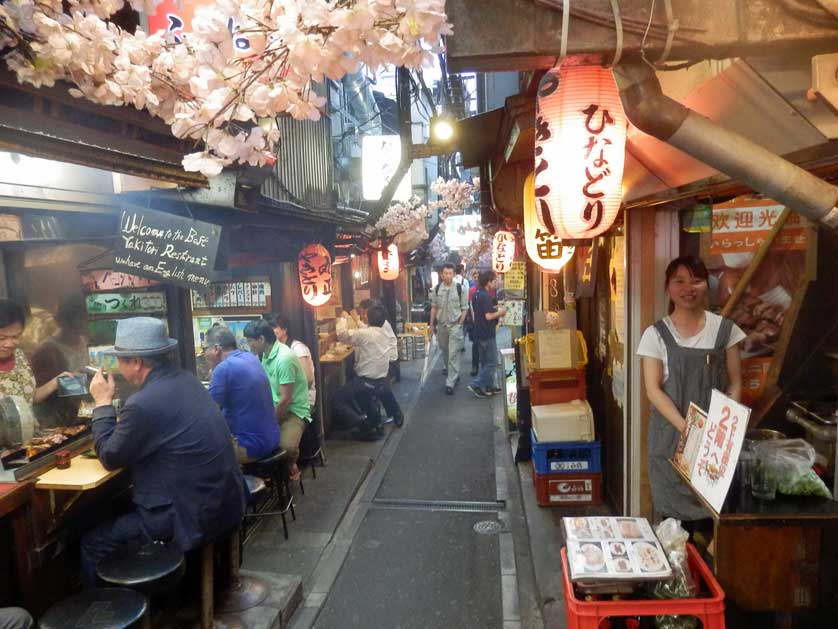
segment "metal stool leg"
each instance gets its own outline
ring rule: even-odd
[[[241,541],[240,530],[236,530],[229,540],[230,546],[230,585],[221,595],[218,606],[219,612],[228,612],[243,611],[261,604],[268,596],[268,586],[260,579],[249,576],[242,576],[240,572],[241,554]]]

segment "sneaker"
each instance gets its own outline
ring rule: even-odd
[[[453,387],[447,386],[446,385],[445,391],[446,395],[453,395],[454,391]]]
[[[474,385],[469,384],[467,388],[471,391],[474,396],[480,398],[485,398],[489,397],[482,389]]]
[[[479,370],[477,369],[473,369],[469,372],[472,377],[477,376],[477,375],[479,372]]]
[[[404,422],[404,416],[401,412],[399,414],[393,417],[392,420],[395,425],[400,428],[403,426]]]
[[[497,387],[490,387],[491,388],[487,389],[487,392],[490,393],[494,394],[499,393],[503,390],[502,389]]]
[[[444,367],[442,370],[442,374],[445,376],[449,375],[448,374],[448,369]]]

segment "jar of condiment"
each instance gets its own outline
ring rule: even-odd
[[[71,465],[71,452],[65,449],[57,451],[55,457],[57,469],[68,469]]]

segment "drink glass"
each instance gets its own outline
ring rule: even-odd
[[[775,500],[779,474],[779,459],[773,455],[754,458],[752,462],[751,475],[751,492],[753,497],[760,500],[768,501]]]

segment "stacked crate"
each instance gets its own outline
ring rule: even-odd
[[[536,369],[533,363],[529,362],[529,382],[531,407],[540,407],[533,411],[532,450],[533,478],[538,504],[542,506],[576,506],[601,504],[602,498],[601,441],[594,440],[593,423],[590,408],[587,402],[585,368],[588,357],[583,338],[580,334],[580,351],[582,357],[577,368],[569,369]],[[580,430],[571,429],[558,431],[579,434],[577,441],[539,441],[535,427],[535,415],[556,415],[555,422],[566,422],[577,421],[590,427]]]

